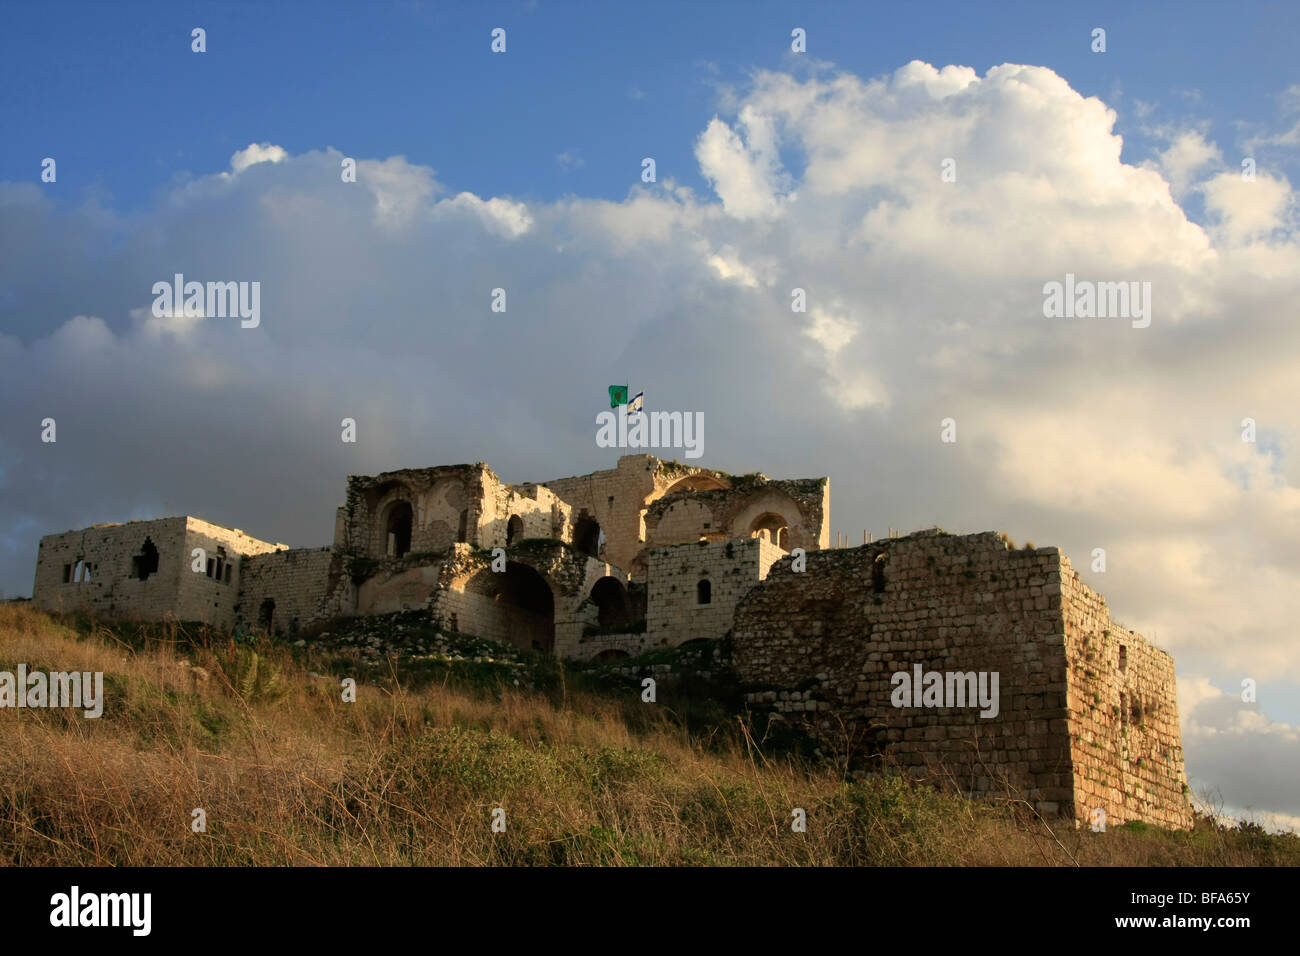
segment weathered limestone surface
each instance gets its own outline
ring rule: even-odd
[[[235,622],[246,627],[262,626],[276,633],[292,635],[308,623],[333,615],[328,607],[330,570],[335,558],[332,548],[282,550],[248,557],[243,561],[239,608]]]
[[[32,599],[37,606],[52,611],[85,611],[104,615],[201,620],[227,627],[234,623],[243,562],[246,556],[262,554],[287,547],[262,541],[235,529],[227,529],[188,515],[119,524],[100,524],[87,529],[46,536],[40,542]],[[196,547],[206,552],[199,571],[193,569]]]
[[[722,637],[731,630],[736,606],[740,599],[767,576],[769,568],[787,552],[763,538],[751,538],[746,540],[696,543],[664,548],[651,548],[649,555],[647,637],[651,646],[676,646],[689,640]],[[701,600],[701,582],[707,582],[708,601],[702,604]]]
[[[932,531],[859,548],[809,553],[806,572],[796,573],[785,558],[738,604],[733,633],[735,666],[755,703],[766,703],[802,723],[829,748],[882,757],[919,775],[940,775],[970,792],[1013,793],[1046,812],[1082,818],[1099,805],[1114,824],[1134,818],[1172,826],[1190,825],[1190,809],[1182,784],[1173,670],[1168,657],[1134,634],[1113,629],[1112,657],[1117,661],[1119,643],[1127,642],[1127,673],[1087,663],[1085,641],[1100,642],[1108,624],[1057,549],[1012,550],[994,533],[957,537]],[[894,674],[911,673],[917,664],[925,671],[999,675],[998,716],[982,718],[979,706],[893,706]],[[1117,745],[1124,733],[1117,707],[1123,694],[1136,695],[1155,710],[1142,737],[1133,736],[1128,759]],[[1134,769],[1139,751],[1148,755],[1142,769]],[[1142,796],[1124,787],[1142,786]]]

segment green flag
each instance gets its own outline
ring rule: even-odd
[[[628,385],[616,386],[612,385],[608,388],[610,400],[610,407],[615,408],[621,405],[626,405],[628,398]]]

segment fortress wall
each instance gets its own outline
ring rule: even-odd
[[[1104,599],[1089,588],[1065,560],[1062,570],[1072,756],[1076,772],[1076,814],[1083,821],[1095,807],[1104,810],[1108,826],[1134,819],[1184,829],[1192,825],[1190,802],[1186,790],[1173,658],[1141,636],[1113,622]]]
[[[263,626],[262,610],[263,602],[269,599],[275,601],[270,629],[287,634],[298,628],[337,613],[327,599],[330,589],[334,552],[329,548],[293,549],[268,553],[247,558],[242,562],[237,623],[247,628]]]
[[[753,538],[741,541],[699,542],[649,550],[647,640],[649,646],[675,646],[693,639],[723,637],[732,627],[733,617],[738,601],[765,577],[773,564],[787,554],[780,548],[763,539]],[[710,600],[708,604],[699,604],[697,586],[702,579],[710,583]]]
[[[1010,551],[994,533],[960,536],[926,532],[857,548],[808,552],[806,572],[793,572],[790,560],[779,561],[763,584],[749,592],[737,608],[734,630],[734,663],[754,702],[764,702],[805,725],[831,749],[852,749],[861,755],[882,754],[917,775],[941,774],[965,790],[1004,792],[1008,785],[1046,813],[1071,812],[1073,794],[1058,550]],[[925,671],[998,673],[998,716],[980,717],[980,707],[893,707],[894,673],[911,675],[917,663]]]

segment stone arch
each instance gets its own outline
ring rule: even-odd
[[[414,512],[412,504],[405,500],[397,500],[386,507],[383,513],[382,524],[382,540],[385,556],[399,558],[410,552],[414,520]]]
[[[522,518],[518,515],[511,515],[507,523],[506,541],[507,547],[522,538],[524,527]]]
[[[684,477],[675,482],[666,489],[661,497],[680,491],[700,491],[725,490],[730,488],[730,484],[718,477],[707,473],[699,473]]]
[[[775,544],[788,550],[789,536],[789,523],[785,516],[777,512],[771,511],[766,511],[755,518],[750,522],[748,530],[749,537],[761,537]]]
[[[787,527],[785,547],[817,547],[817,541],[810,539],[810,533],[804,526],[805,517],[798,502],[792,496],[778,489],[764,488],[746,496],[742,504],[731,511],[728,521],[730,536],[734,538],[747,538],[756,536],[754,532],[766,529],[768,539],[780,545],[780,527]]]
[[[613,626],[631,623],[631,607],[627,592],[622,582],[611,576],[606,576],[599,579],[592,588],[590,598],[598,609],[598,624],[602,626]]]
[[[631,659],[629,653],[625,651],[611,648],[601,651],[592,658],[597,662],[608,662]]]
[[[517,646],[549,653],[553,653],[555,633],[554,622],[555,602],[552,590],[544,576],[531,566],[518,562],[507,562],[505,574],[494,574],[498,580],[494,601],[501,606],[504,614],[512,622],[511,639]]]

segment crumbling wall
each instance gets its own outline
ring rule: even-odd
[[[119,524],[107,524],[43,537],[39,546],[32,602],[43,610],[88,613],[157,619],[175,613],[175,597],[182,573],[189,573],[189,552],[185,547],[187,536],[184,516]],[[132,563],[147,541],[157,550],[157,567],[142,580]],[[90,581],[83,580],[88,565]]]
[[[548,538],[572,542],[573,524],[571,507],[546,486],[533,484],[515,486],[502,484],[493,489],[484,504],[484,511],[479,534],[482,548],[504,547],[525,539]]]
[[[743,681],[754,686],[752,700],[769,703],[803,724],[829,748],[881,756],[915,774],[939,776],[970,792],[1014,792],[1050,813],[1069,808],[1073,796],[1066,705],[1066,668],[1059,608],[1059,551],[1010,551],[996,534],[954,537],[930,532],[852,549],[837,549],[808,553],[806,572],[793,572],[789,558],[776,564],[764,584],[751,591],[737,609],[734,636],[735,665]],[[981,718],[979,705],[958,707],[893,706],[894,673],[914,675],[917,664],[924,672],[999,674],[998,715]]]
[[[1138,635],[1112,627],[1099,599],[1084,587],[1057,549],[1013,550],[995,533],[961,536],[925,532],[861,547],[808,553],[806,572],[797,573],[785,558],[738,605],[734,630],[734,663],[754,703],[765,703],[806,727],[826,748],[848,750],[958,785],[968,792],[990,792],[1029,800],[1042,812],[1086,819],[1091,803],[1103,795],[1110,820],[1136,819],[1168,826],[1188,825],[1184,796],[1175,784],[1182,772],[1172,662]],[[998,675],[997,714],[982,717],[980,707],[945,699],[940,706],[895,706],[895,674],[917,673]],[[1121,714],[1099,706],[1103,689],[1129,688],[1143,701],[1155,702],[1143,738],[1130,733],[1129,757],[1123,757]],[[1126,678],[1114,677],[1100,661],[1113,654],[1117,673],[1120,644],[1126,646]],[[1153,752],[1162,759],[1136,768],[1137,754]]]
[[[33,599],[37,606],[54,611],[84,611],[98,614],[157,619],[169,616],[227,627],[233,625],[244,555],[267,553],[279,546],[189,515],[155,520],[102,525],[43,538],[39,549]],[[195,548],[204,549],[196,572]]]
[[[673,487],[690,485],[693,478],[704,487],[716,487],[726,483],[720,472],[663,460],[649,454],[621,455],[615,468],[584,475],[546,481],[545,485],[569,505],[575,519],[584,512],[598,522],[606,537],[603,559],[627,571],[639,570],[636,560],[645,543],[644,511],[648,505]]]
[[[485,500],[501,483],[486,465],[480,462],[473,465],[458,465],[394,471],[372,476],[349,476],[346,502],[344,506],[344,552],[379,559],[389,556],[388,519],[396,508],[409,505],[412,515],[408,553],[442,553],[461,540],[476,543]]]
[[[1072,756],[1077,794],[1077,814],[1081,820],[1097,809],[1103,810],[1108,825],[1136,819],[1178,829],[1192,826],[1178,715],[1173,657],[1131,631],[1113,622],[1104,599],[1084,583],[1067,561],[1062,564],[1063,598]]]
[[[772,480],[760,474],[729,478],[730,487],[711,490],[687,490],[670,492],[652,503],[645,514],[645,536],[649,546],[658,547],[700,540],[748,538],[771,525],[773,541],[788,551],[798,547],[809,551],[829,547],[829,479]],[[778,539],[775,532],[783,528]]]
[[[300,628],[334,615],[338,609],[329,603],[331,571],[335,556],[331,548],[290,549],[253,556],[243,561],[239,597],[239,610],[234,623],[246,628],[265,627],[276,633],[292,635]]]

